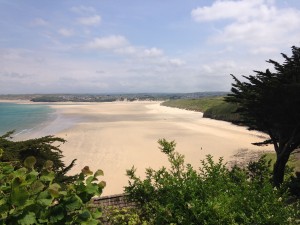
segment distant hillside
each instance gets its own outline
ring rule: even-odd
[[[178,108],[195,111],[203,112],[203,117],[232,122],[237,124],[240,118],[238,114],[234,113],[236,109],[236,105],[224,101],[224,97],[203,97],[205,98],[193,99],[186,99],[170,100],[162,103],[162,105],[172,107]]]
[[[125,101],[135,101],[140,100],[145,101],[163,101],[171,99],[196,99],[205,97],[220,96],[226,94],[226,92],[196,92],[194,93],[114,93],[92,94],[27,94],[21,95],[23,94],[13,95],[14,94],[8,95],[0,95],[0,100],[30,100],[34,102],[102,102]]]

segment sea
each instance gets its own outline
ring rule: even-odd
[[[15,130],[13,137],[24,137],[30,134],[36,133],[52,121],[57,120],[57,115],[54,109],[46,105],[22,104],[10,103],[4,102],[0,102],[0,137],[9,131]]]

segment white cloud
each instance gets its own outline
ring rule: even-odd
[[[295,33],[299,34],[300,18],[300,13],[296,11],[292,10],[286,10],[284,11],[279,11],[271,18],[266,20],[260,19],[263,17],[258,17],[250,21],[242,22],[235,22],[231,24],[224,28],[223,34],[220,36],[219,40],[227,41],[232,42],[241,40],[254,45],[261,44],[265,44],[272,45],[277,43],[281,44],[285,42],[289,46],[294,43],[290,43],[292,38]]]
[[[237,69],[239,67],[234,61],[230,60],[225,60],[221,61],[217,61],[206,64],[201,65],[201,69],[206,73],[209,74],[220,75],[229,74],[233,71]],[[219,71],[222,71],[222,74],[217,74],[221,72]]]
[[[143,55],[147,57],[154,57],[161,56],[163,55],[163,51],[160,49],[153,47],[154,48],[146,49],[143,51]]]
[[[94,16],[84,17],[78,18],[78,22],[83,25],[92,26],[100,24],[101,20],[101,17],[98,15],[92,15]]]
[[[265,54],[278,53],[279,51],[279,49],[272,47],[257,47],[259,48],[254,48],[249,51],[253,54]]]
[[[285,47],[295,45],[296,37],[300,37],[300,10],[289,8],[284,8],[280,9],[275,6],[275,1],[261,0],[241,0],[237,1],[229,0],[223,1],[215,1],[211,6],[201,7],[192,10],[191,15],[194,20],[198,22],[213,21],[225,23],[221,29],[212,40],[219,42],[219,43],[228,42],[235,44],[245,44],[260,50],[253,51],[253,48],[250,52],[257,54],[258,52],[265,53],[270,53],[271,46],[281,46]],[[266,49],[261,49],[263,45]]]
[[[209,21],[225,19],[230,19],[247,20],[251,18],[256,17],[262,13],[267,15],[271,13],[276,9],[272,8],[268,8],[265,4],[261,4],[265,2],[264,0],[243,0],[239,1],[217,1],[213,3],[211,7],[199,7],[191,11],[191,15],[194,20],[200,22],[205,21]]]
[[[137,55],[139,51],[136,47],[132,46],[124,46],[126,47],[119,48],[114,51],[119,54],[132,55]]]
[[[135,58],[143,59],[148,58],[155,58],[163,56],[164,54],[163,50],[155,47],[149,48],[135,46],[130,44],[128,40],[123,36],[119,35],[113,35],[109,36],[97,38],[94,38],[93,40],[86,44],[86,48],[91,49],[113,50],[112,51],[113,53],[123,55],[127,55],[132,57]]]
[[[27,53],[23,51],[25,50],[13,49],[1,49],[0,58],[2,61],[6,60],[10,60],[12,61],[22,59],[23,57],[23,56]]]
[[[180,66],[185,65],[185,61],[184,61],[180,59],[175,58],[173,59],[169,59],[169,63],[172,65],[176,66]]]
[[[41,18],[35,18],[30,24],[30,25],[35,26],[47,26],[48,24],[49,23],[45,20]]]
[[[65,37],[69,37],[73,35],[74,33],[74,31],[70,29],[62,28],[58,30],[58,33],[63,36]]]
[[[100,38],[96,38],[92,41],[87,44],[87,48],[94,49],[114,49],[123,47],[127,45],[128,43],[127,39],[125,37],[117,35],[113,35],[109,36]]]

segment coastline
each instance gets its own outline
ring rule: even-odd
[[[138,175],[143,176],[146,167],[157,169],[168,164],[167,158],[158,148],[157,140],[165,138],[169,141],[174,140],[177,144],[176,150],[185,156],[186,162],[197,168],[200,164],[200,160],[205,159],[206,155],[211,154],[217,161],[219,157],[223,157],[225,162],[232,160],[233,156],[242,149],[259,152],[268,151],[268,147],[258,147],[250,144],[261,140],[263,134],[259,132],[249,131],[244,127],[233,125],[227,122],[202,118],[202,113],[161,106],[159,102],[147,101],[139,102],[84,103],[66,104],[48,104],[63,118],[48,125],[53,126],[60,125],[62,129],[54,135],[67,139],[67,143],[61,146],[66,164],[75,158],[77,159],[75,168],[70,173],[78,173],[85,166],[90,166],[92,172],[102,168],[105,175],[102,179],[107,182],[107,186],[104,190],[104,195],[123,193],[123,188],[127,183],[126,170],[133,166],[138,169]]]
[[[0,99],[0,102],[6,103],[10,103],[23,104],[29,104],[34,103],[29,100],[10,100]]]
[[[177,144],[176,151],[185,156],[185,161],[196,168],[200,166],[200,162],[209,154],[216,160],[223,156],[225,162],[237,161],[236,154],[242,150],[246,149],[250,152],[260,153],[269,150],[268,147],[259,147],[251,145],[251,143],[260,141],[264,134],[253,131],[248,131],[245,127],[237,126],[227,122],[204,118],[202,113],[163,106],[157,101],[137,101],[133,102],[113,102],[91,103],[84,102],[42,103],[55,110],[53,119],[47,121],[32,132],[19,136],[23,139],[35,138],[47,135],[53,135],[63,138],[68,141],[59,148],[63,151],[65,164],[69,164],[73,159],[77,159],[76,164],[70,173],[79,173],[84,166],[89,166],[93,172],[101,168],[105,175],[103,179],[107,184],[103,194],[108,195],[122,193],[124,188],[127,184],[126,170],[134,167],[138,169],[137,174],[143,177],[146,168],[150,167],[156,169],[169,164],[166,156],[160,152],[157,140],[164,138],[170,141],[174,140]],[[24,101],[11,102],[24,104]],[[25,101],[29,104],[36,104],[36,103]]]

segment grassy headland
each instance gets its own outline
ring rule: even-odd
[[[169,100],[162,103],[163,106],[173,107],[183,109],[201,112],[203,113],[203,117],[231,122],[239,125],[240,117],[238,113],[234,113],[237,108],[237,106],[231,103],[229,103],[224,100],[224,96],[218,97],[206,97],[195,99],[185,99]],[[293,168],[297,171],[300,171],[300,153],[298,152],[291,156],[288,165]],[[267,153],[266,156],[267,161],[271,159],[272,161],[272,165],[276,162],[276,153]]]
[[[295,153],[291,155],[287,164],[289,167],[294,168],[294,171],[300,171],[300,156],[299,152],[295,152]],[[276,160],[276,153],[271,153],[271,152],[269,153],[264,154],[266,155],[266,159],[267,161],[272,160],[271,163],[272,168]]]
[[[239,123],[238,122],[240,118],[238,114],[234,113],[236,109],[235,105],[231,103],[225,102],[224,97],[203,97],[205,98],[193,99],[184,99],[170,100],[162,103],[163,106],[173,107],[183,109],[195,111],[203,112],[203,117],[208,118],[227,121],[235,123]]]

